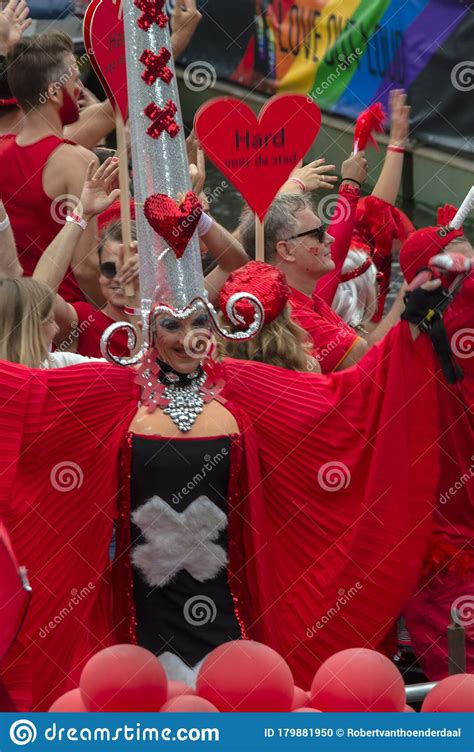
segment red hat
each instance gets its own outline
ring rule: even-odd
[[[445,227],[433,226],[420,229],[413,233],[405,242],[400,251],[400,266],[405,278],[408,282],[412,282],[419,270],[427,267],[431,258],[442,251],[452,240],[463,235],[463,230],[449,230]]]
[[[264,324],[270,323],[282,312],[289,298],[289,289],[284,274],[275,267],[260,261],[251,261],[244,266],[231,273],[220,293],[219,300],[219,306],[224,315],[229,319],[227,308],[228,301],[234,294],[242,292],[253,294],[258,298],[264,308]],[[246,320],[239,328],[243,329],[252,323],[256,309],[244,299],[236,303],[234,310]]]
[[[97,219],[99,236],[101,235],[107,226],[120,219],[121,215],[120,204],[120,200],[116,200],[104,211],[99,214]],[[135,204],[132,198],[130,200],[130,211],[131,219],[135,221]]]

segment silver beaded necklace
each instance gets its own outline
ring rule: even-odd
[[[173,372],[169,372],[163,375],[163,379],[166,385],[162,396],[168,401],[168,405],[160,408],[167,414],[183,433],[190,430],[194,424],[198,415],[202,412],[204,404],[201,388],[207,378],[205,373],[196,371],[186,376],[188,383],[183,382],[183,377]]]

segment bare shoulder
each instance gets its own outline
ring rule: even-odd
[[[58,146],[50,156],[45,167],[42,180],[44,189],[47,195],[53,198],[61,194],[69,192],[71,186],[75,186],[73,190],[77,191],[77,184],[82,184],[89,163],[93,160],[97,162],[96,156],[89,150],[81,146],[73,144],[63,143]]]
[[[62,168],[73,168],[77,169],[79,166],[83,166],[84,171],[92,160],[97,161],[97,158],[93,152],[86,148],[80,145],[67,143],[64,143],[59,145],[51,155],[47,163],[52,163],[56,162],[61,164]]]

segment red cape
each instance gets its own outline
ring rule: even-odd
[[[378,346],[374,347],[358,367],[330,376],[300,374],[246,361],[225,361],[226,396],[246,413],[251,424],[243,425],[245,460],[242,464],[242,538],[242,576],[247,592],[260,595],[260,604],[251,603],[247,632],[275,647],[289,660],[298,684],[308,686],[317,665],[332,652],[354,645],[380,646],[417,581],[429,530],[437,479],[437,421],[431,345],[424,336],[413,344],[407,324],[401,324]],[[108,579],[108,549],[119,483],[119,454],[121,442],[136,408],[138,394],[131,372],[100,363],[42,372],[2,362],[0,366],[0,401],[3,430],[0,437],[0,511],[18,556],[28,567],[34,594],[22,638],[34,675],[33,710],[45,710],[59,694],[76,685],[81,668],[89,655],[113,639]],[[322,467],[329,462],[345,465],[350,483],[336,491],[323,488],[330,480]],[[58,466],[63,461],[73,468],[71,490],[62,490]]]
[[[464,280],[462,288],[444,315],[446,330],[456,357],[465,377],[454,385],[448,385],[441,371],[436,373],[437,400],[439,405],[441,468],[437,493],[437,504],[434,516],[434,532],[423,575],[405,613],[406,619],[414,650],[425,673],[430,680],[439,680],[448,675],[448,658],[447,627],[451,620],[451,606],[456,607],[465,629],[467,672],[474,672],[474,625],[472,621],[472,604],[474,589],[474,330],[473,324],[474,278],[472,274]]]

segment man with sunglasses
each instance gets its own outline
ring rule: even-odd
[[[352,366],[364,355],[368,348],[367,343],[355,333],[315,291],[316,282],[336,268],[330,250],[334,239],[314,210],[310,199],[306,193],[287,193],[278,194],[265,218],[265,261],[279,268],[285,275],[291,292],[292,318],[309,333],[314,347],[313,354],[319,361],[323,374]],[[364,155],[361,153],[346,160],[342,166],[342,180],[338,195],[338,201],[331,222],[331,230],[335,227],[338,244],[349,243],[353,228],[360,187],[367,175],[367,165]],[[245,213],[239,228],[243,245],[250,257],[254,248],[254,233],[253,216]]]

